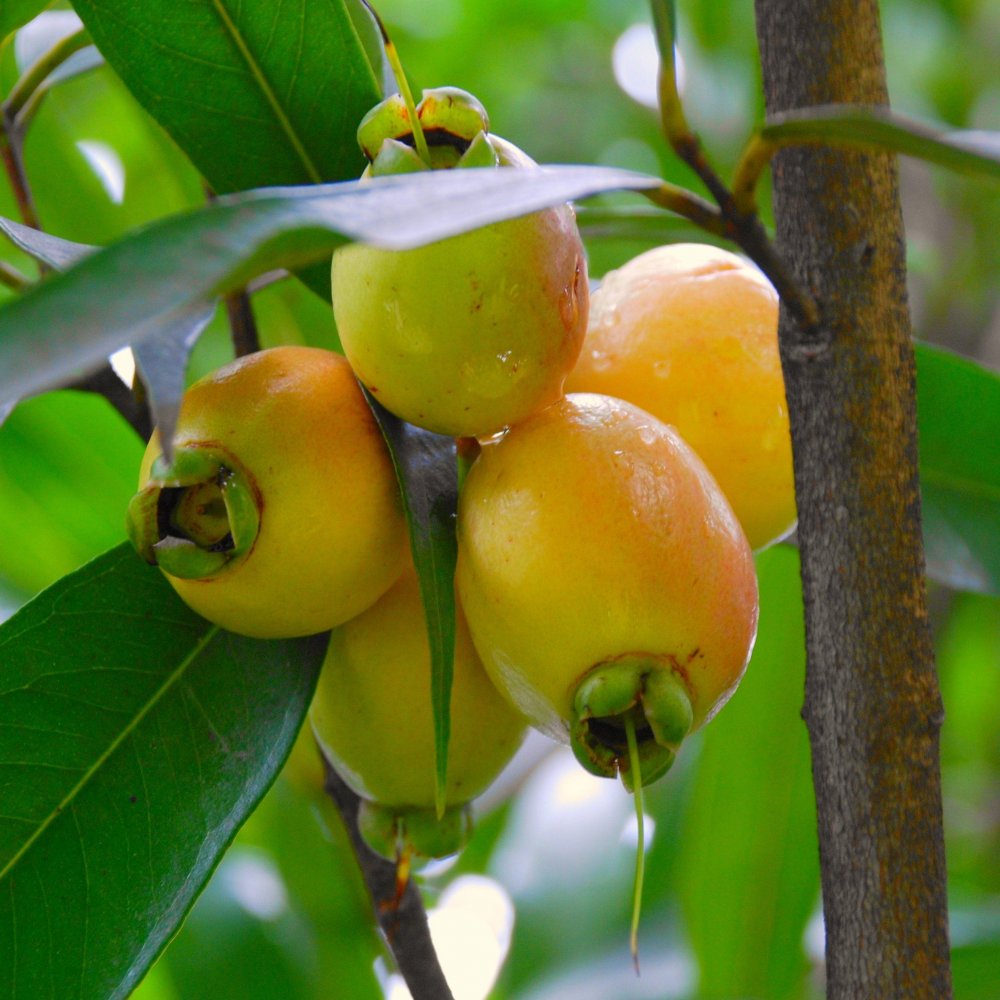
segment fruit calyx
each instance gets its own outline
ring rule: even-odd
[[[142,558],[173,576],[184,579],[205,579],[235,567],[249,554],[259,534],[261,503],[250,477],[235,461],[212,448],[182,447],[175,449],[173,461],[168,463],[162,455],[153,463],[148,482],[130,501],[127,514],[127,527],[130,540]]]
[[[391,860],[410,855],[416,858],[432,859],[445,857],[458,853],[469,839],[472,831],[471,811],[467,803],[447,807],[439,820],[433,808],[391,806],[362,798],[358,815],[358,828],[365,841],[373,851]]]
[[[690,695],[680,675],[675,671],[673,658],[653,654],[635,653],[615,657],[597,664],[586,673],[575,689],[570,724],[570,743],[577,760],[590,772],[603,777],[620,777],[627,790],[635,789],[634,768],[630,761],[626,721],[634,728],[640,774],[639,786],[647,784],[664,774],[672,765],[679,745],[692,726],[693,714]]]
[[[488,139],[489,123],[487,113],[477,98],[463,90],[451,86],[424,90],[416,111],[418,127],[427,145],[430,158],[429,164],[422,159],[404,98],[399,93],[387,98],[366,114],[358,128],[358,142],[370,163],[367,175],[382,176],[428,169],[445,169],[460,166],[497,166],[499,159]]]

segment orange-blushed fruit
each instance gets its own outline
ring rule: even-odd
[[[403,570],[408,551],[407,530],[396,478],[385,441],[346,359],[332,352],[310,347],[284,345],[243,357],[198,381],[183,396],[170,463],[164,458],[158,434],[154,433],[141,464],[139,490],[129,506],[128,527],[133,544],[147,561],[158,564],[175,590],[192,609],[229,631],[267,639],[323,632],[361,612],[385,592]]]
[[[672,244],[645,252],[607,275],[592,296],[589,327],[583,351],[566,384],[567,391],[601,392],[630,401],[675,427],[703,460],[727,496],[754,550],[761,548],[791,532],[796,520],[790,432],[777,339],[778,297],[768,280],[753,264],[728,251],[701,244]]]
[[[334,630],[310,711],[312,728],[332,767],[363,800],[358,824],[372,848],[391,858],[404,846],[423,857],[441,857],[458,851],[470,833],[469,802],[486,789],[517,750],[526,730],[526,721],[494,689],[473,647],[461,608],[457,609],[445,815],[436,817],[435,740],[431,693],[430,654],[423,609],[416,574],[411,566],[386,594],[368,610]]]
[[[728,502],[700,460],[673,429],[626,401],[594,394],[571,394],[486,444],[466,477],[459,503],[457,587],[476,648],[496,686],[539,728],[557,739],[569,740],[581,764],[598,775],[618,775],[633,788],[624,723],[630,718],[637,736],[643,785],[668,769],[683,737],[709,719],[733,693],[745,669],[756,633],[758,595],[751,550]]]

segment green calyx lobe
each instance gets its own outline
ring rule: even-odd
[[[456,167],[486,167],[499,165],[500,158],[490,142],[488,117],[482,105],[474,96],[459,88],[443,87],[424,91],[416,110],[419,125],[428,146],[430,162],[426,164],[415,148],[414,130],[403,98],[398,93],[384,100],[365,116],[358,129],[358,141],[370,163],[365,175],[383,176],[429,169],[448,169]]]
[[[626,720],[634,727],[640,774],[639,786],[648,784],[663,775],[671,767],[681,742],[692,726],[693,714],[690,698],[683,681],[673,669],[669,660],[650,654],[630,654],[596,664],[581,680],[575,692],[570,727],[571,746],[578,761],[590,772],[603,777],[620,777],[626,788],[632,791],[636,786],[634,768],[630,760]]]
[[[433,808],[389,806],[362,798],[358,816],[358,827],[368,846],[383,857],[394,860],[409,852],[419,858],[430,859],[447,857],[460,851],[468,840],[472,830],[471,810],[467,804],[447,807],[439,820]]]
[[[253,547],[260,529],[260,503],[246,473],[231,460],[211,448],[176,448],[173,463],[167,463],[162,455],[153,463],[148,483],[131,500],[127,513],[127,528],[130,540],[142,558],[173,576],[184,579],[202,579],[213,577],[238,565]]]

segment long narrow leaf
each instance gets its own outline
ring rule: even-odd
[[[149,407],[153,422],[160,430],[166,456],[170,458],[173,433],[179,411],[187,363],[195,343],[214,314],[216,303],[215,298],[207,298],[184,306],[157,320],[145,322],[136,330],[130,343],[134,345],[135,360],[148,394]],[[16,246],[57,270],[65,270],[99,248],[61,239],[9,220],[0,218],[0,228]]]
[[[454,660],[456,607],[454,589],[454,579],[457,556],[456,522],[458,491],[456,448],[454,439],[415,427],[390,414],[366,391],[367,397],[390,449],[401,490],[409,529],[413,559],[417,571],[427,627],[431,658],[431,699],[435,734],[436,802],[439,814],[444,810],[450,731],[450,706]]]
[[[0,786],[4,790],[0,820],[0,995],[14,1000],[116,998],[126,996],[174,933],[235,833],[270,784],[288,754],[306,712],[324,652],[324,637],[266,642],[227,634],[186,609],[158,571],[144,564],[125,543],[51,587],[0,628]]]
[[[771,116],[760,130],[762,139],[782,143],[832,143],[888,150],[925,160],[961,172],[1000,179],[1000,134],[981,131],[945,131],[913,120],[885,108],[842,105],[830,105],[798,109]]]
[[[573,166],[559,168],[444,171],[312,187],[261,190],[223,198],[197,211],[157,222],[98,252],[7,304],[0,312],[0,402],[32,393],[98,361],[153,329],[171,313],[238,287],[262,271],[324,260],[349,237],[396,249],[413,247],[565,201],[611,190],[658,187],[656,178],[612,168]]]

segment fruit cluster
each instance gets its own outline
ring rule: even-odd
[[[589,297],[584,252],[570,206],[562,205],[409,252],[350,246],[336,251],[332,271],[335,315],[346,357],[310,347],[282,347],[240,359],[194,385],[184,397],[170,461],[153,435],[128,517],[133,541],[192,608],[226,629],[267,638],[334,630],[310,719],[331,764],[364,800],[360,825],[375,848],[394,856],[403,843],[428,856],[452,853],[466,836],[467,804],[491,782],[517,748],[527,722],[570,745],[585,768],[637,788],[667,770],[683,738],[714,715],[739,683],[755,638],[758,596],[751,552],[790,530],[795,518],[787,422],[776,342],[777,302],[769,283],[739,257],[710,247],[678,244],[643,254],[612,275]],[[357,379],[389,410],[419,427],[480,442],[461,491],[458,511],[457,624],[446,813],[435,816],[434,737],[424,616],[391,456]],[[367,116],[358,133],[373,175],[421,169],[478,166],[530,169],[528,157],[491,133],[484,110],[469,94],[445,88],[426,92],[417,110],[428,159],[418,157],[406,105],[394,97]]]

